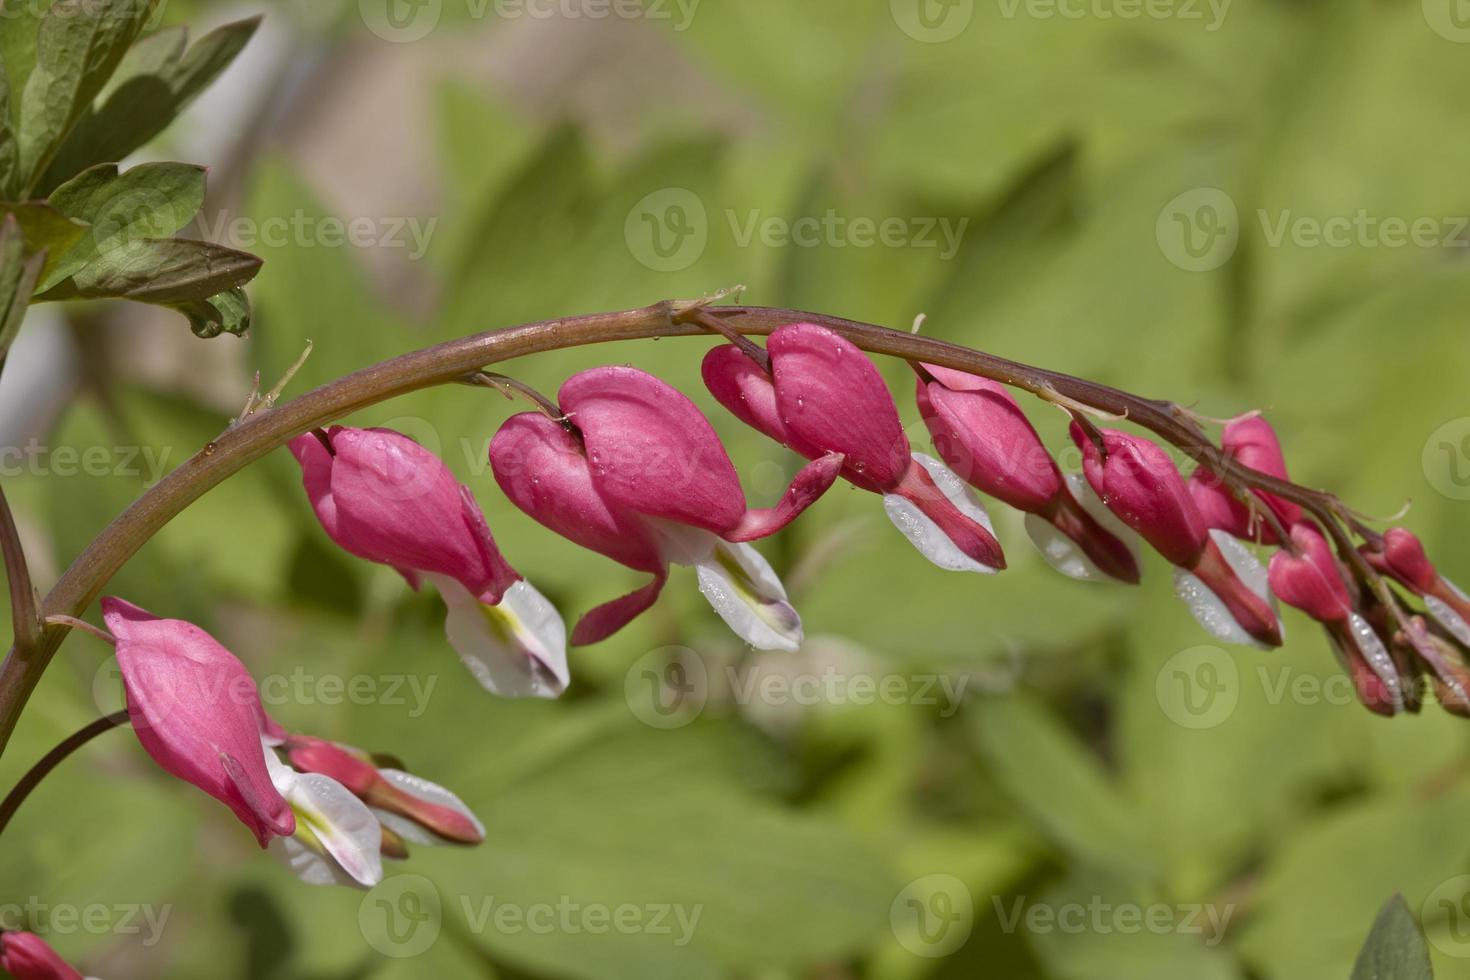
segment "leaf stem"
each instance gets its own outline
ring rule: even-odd
[[[65,739],[39,760],[22,778],[0,804],[0,833],[1,835],[23,802],[45,777],[70,755],[101,734],[127,723],[129,716],[127,710],[121,710],[97,720]]]

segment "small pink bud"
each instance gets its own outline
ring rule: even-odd
[[[1283,601],[1323,623],[1338,623],[1352,614],[1353,603],[1330,547],[1319,531],[1309,523],[1301,522],[1291,528],[1291,538],[1298,555],[1282,549],[1273,555],[1269,564],[1269,579],[1272,591]]]
[[[1420,539],[1406,528],[1397,527],[1388,529],[1383,536],[1382,563],[1390,573],[1411,589],[1420,594],[1432,591],[1439,577],[1434,565],[1430,562]]]
[[[1269,523],[1257,519],[1253,527],[1251,514],[1243,503],[1221,485],[1219,477],[1202,467],[1195,470],[1189,481],[1189,489],[1208,527],[1224,530],[1236,537],[1278,545],[1274,529]],[[1256,415],[1227,423],[1222,436],[1222,448],[1227,455],[1242,465],[1284,480],[1288,478],[1288,472],[1278,438],[1273,428],[1262,416]],[[1257,493],[1258,498],[1272,509],[1282,524],[1288,528],[1303,518],[1301,506],[1268,493]]]
[[[1187,569],[1197,562],[1209,544],[1208,532],[1177,468],[1167,454],[1154,442],[1113,429],[1102,430],[1104,452],[1100,452],[1081,425],[1074,421],[1070,429],[1073,440],[1083,452],[1083,473],[1104,504],[1170,562]]]
[[[81,974],[70,966],[39,936],[28,932],[2,932],[0,936],[0,966],[16,980],[82,980]]]

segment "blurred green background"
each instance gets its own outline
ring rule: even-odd
[[[236,415],[257,369],[270,385],[311,340],[316,349],[288,395],[403,351],[480,330],[747,285],[746,302],[813,310],[903,328],[925,312],[925,333],[1193,406],[1215,417],[1263,407],[1280,432],[1296,477],[1380,516],[1403,506],[1449,577],[1470,581],[1470,255],[1469,13],[1453,0],[1153,0],[801,0],[644,0],[640,15],[594,17],[580,4],[409,3],[274,3],[248,56],[147,155],[213,166],[203,235],[262,254],[251,337],[197,341],[180,318],[146,308],[80,307],[26,328],[57,340],[26,389],[76,397],[55,412],[5,400],[12,445],[40,447],[4,474],[43,588],[149,482],[148,459],[179,465]],[[288,726],[393,754],[464,796],[488,827],[477,850],[417,850],[376,893],[307,888],[259,853],[225,809],[155,769],[127,732],[110,733],[67,763],[23,808],[0,851],[0,899],[108,909],[103,929],[52,927],[47,939],[102,977],[885,980],[987,976],[1071,980],[1311,980],[1346,977],[1378,907],[1398,890],[1425,922],[1439,977],[1470,976],[1470,726],[1436,709],[1386,722],[1357,707],[1313,624],[1288,612],[1289,644],[1273,653],[1211,647],[1151,560],[1140,590],[1075,584],[1043,568],[1012,513],[992,508],[1013,567],[994,579],[938,572],[888,527],[876,498],[840,487],[763,550],[787,581],[811,639],[799,655],[743,652],[680,571],[654,611],[606,644],[573,652],[574,688],[558,703],[499,702],[477,689],[444,641],[439,600],[332,548],[308,508],[284,449],[218,488],[154,539],[108,590],[213,631],[267,684],[268,707]],[[640,583],[640,576],[555,538],[509,507],[490,478],[484,448],[513,405],[490,392],[447,388],[397,400],[349,421],[396,426],[438,450],[478,494],[507,557],[571,617]],[[725,436],[754,503],[771,502],[799,462],[725,416],[698,382],[703,340],[665,340],[539,356],[501,368],[548,392],[581,367],[624,361],[658,373],[693,396]],[[6,785],[55,742],[121,701],[106,649],[79,634],[61,651],[0,767]],[[539,928],[493,917],[497,908],[639,909],[639,928]],[[811,703],[739,693],[765,676],[839,678],[848,697]],[[672,720],[649,707],[670,660],[708,681]],[[262,6],[173,1],[166,18],[204,29]],[[660,907],[700,916],[690,934],[661,932],[646,913]],[[1062,416],[1039,408],[1033,418],[1068,462]],[[903,366],[885,365],[907,423],[917,421]],[[100,451],[96,476],[65,467],[66,449]],[[908,694],[856,704],[864,677]],[[813,238],[779,237],[804,217],[826,223]],[[359,244],[342,243],[332,221],[359,225]],[[875,244],[855,218],[897,229]],[[158,934],[127,908],[168,915]],[[1420,221],[1419,243],[1390,230]]]

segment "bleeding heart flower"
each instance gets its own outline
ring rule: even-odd
[[[860,488],[882,495],[889,520],[933,563],[945,569],[990,572],[1005,568],[1005,559],[982,506],[965,485],[938,460],[912,452],[890,392],[876,367],[860,349],[828,328],[800,322],[779,328],[769,337],[770,374],[733,344],[713,349],[703,361],[703,377],[713,396],[742,421],[803,456],[815,459],[828,452],[844,455],[843,477]]]
[[[336,779],[320,773],[299,772],[281,762],[267,740],[262,740],[266,763],[277,791],[288,801],[296,817],[297,833],[271,841],[271,851],[303,882],[315,885],[341,884],[369,889],[383,880],[382,853],[384,837],[380,822],[367,805]]]
[[[321,438],[309,432],[289,444],[302,469],[305,488],[321,525],[338,545],[358,557],[395,567],[415,589],[425,577],[436,586],[447,606],[446,632],[450,642],[481,685],[497,695],[555,698],[569,683],[564,622],[551,604],[505,562],[469,489],[458,482],[439,458],[402,434],[389,430],[334,427]]]
[[[162,619],[120,599],[109,597],[102,600],[103,617],[114,639],[131,723],[142,747],[163,769],[225,803],[254,834],[263,848],[274,837],[289,836],[296,830],[291,808],[272,782],[261,752],[260,732],[264,714],[254,682],[238,659],[201,628],[180,620]]]
[[[0,967],[17,980],[83,980],[82,975],[66,963],[47,943],[33,932],[0,932]]]
[[[1269,583],[1277,597],[1323,624],[1364,705],[1377,713],[1391,715],[1405,709],[1405,687],[1400,670],[1378,632],[1359,611],[1349,588],[1350,583],[1327,541],[1315,526],[1303,520],[1290,528],[1291,548],[1276,552],[1269,562]]]
[[[458,796],[441,786],[397,768],[378,766],[369,755],[347,746],[306,736],[289,736],[285,743],[289,761],[298,771],[318,773],[331,777],[346,787],[372,810],[377,817],[396,837],[423,844],[442,843],[478,844],[484,840],[484,827]]]
[[[574,644],[594,643],[612,634],[648,608],[662,591],[671,562],[696,567],[701,591],[734,632],[759,649],[797,649],[802,636],[800,621],[775,573],[747,542],[781,530],[830,486],[842,464],[841,456],[826,455],[800,471],[776,508],[750,511],[733,464],[710,424],[686,396],[650,374],[628,367],[604,367],[576,374],[561,387],[558,400],[572,427],[533,412],[510,417],[491,442],[490,459],[496,480],[513,503],[544,526],[581,545],[655,577],[648,586],[591,610],[573,629]]]
[[[1423,599],[1430,616],[1462,645],[1470,649],[1470,598],[1452,582],[1441,575],[1429,559],[1419,538],[1405,528],[1396,527],[1386,530],[1378,546],[1364,546],[1362,551],[1367,560],[1382,573],[1389,575]]]
[[[1084,580],[1108,577],[1137,584],[1140,574],[1135,555],[1116,530],[1122,530],[1080,477],[1065,478],[1009,390],[995,381],[936,365],[924,364],[918,367],[917,402],[939,454],[953,471],[971,485],[1025,513],[1027,533],[1048,562],[1068,576]]]
[[[1220,478],[1201,466],[1195,470],[1188,483],[1189,490],[1207,526],[1225,531],[1238,538],[1280,545],[1275,530],[1268,522],[1253,520],[1249,508],[1222,486]],[[1285,461],[1276,432],[1262,416],[1254,415],[1233,421],[1225,426],[1222,436],[1222,450],[1240,464],[1283,480],[1289,479]],[[1303,511],[1299,505],[1265,492],[1258,492],[1255,496],[1274,511],[1283,526],[1289,528],[1302,519]]]
[[[1100,430],[1101,448],[1078,422],[1072,423],[1071,435],[1083,454],[1083,471],[1088,481],[1107,507],[1175,566],[1175,588],[1199,623],[1210,633],[1222,641],[1274,647],[1282,645],[1281,625],[1271,604],[1265,569],[1240,543],[1226,533],[1207,528],[1179,472],[1165,452],[1153,442],[1116,430]]]

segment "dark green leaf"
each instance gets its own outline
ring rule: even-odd
[[[201,338],[209,339],[226,332],[241,337],[249,330],[252,321],[250,303],[243,289],[236,287],[206,299],[173,304],[174,308],[189,319],[192,331]]]
[[[217,294],[243,285],[255,276],[262,264],[260,258],[208,242],[180,239],[129,241],[99,257],[74,276],[49,290],[42,298],[49,301],[72,299],[123,298],[162,305],[178,305],[211,298]]]
[[[55,265],[41,289],[46,290],[77,273],[98,258],[140,239],[167,239],[186,226],[204,205],[206,172],[202,167],[176,163],[143,164],[121,174],[116,164],[105,164],[89,169],[63,185],[52,194],[48,203],[67,216],[88,223],[92,228]]]
[[[1425,939],[1402,895],[1394,895],[1382,908],[1375,921],[1366,943],[1357,960],[1351,980],[1433,980],[1433,972]]]
[[[140,42],[129,51],[96,105],[86,109],[39,184],[42,191],[58,185],[73,174],[98,163],[123,159],[155,137],[232,63],[261,23],[258,17],[225,25],[202,38],[186,51],[187,33],[182,27],[158,33]]]
[[[8,78],[4,71],[3,60],[0,60],[0,197],[18,196],[16,184],[19,164],[19,148],[11,115],[11,91]]]
[[[40,23],[35,52],[35,68],[26,81],[19,107],[19,155],[22,192],[30,189],[46,169],[72,127],[106,83],[154,11],[156,0],[59,0],[47,10]]]

